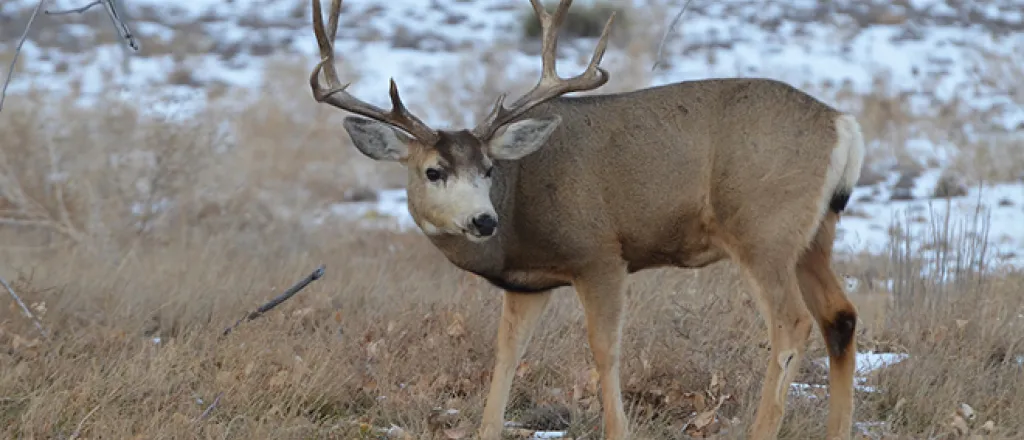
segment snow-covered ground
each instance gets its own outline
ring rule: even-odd
[[[881,77],[893,93],[905,92],[913,110],[931,115],[938,104],[954,100],[965,104],[978,116],[973,135],[995,132],[1012,140],[1004,148],[1024,148],[1024,100],[1020,91],[1008,90],[1005,82],[988,82],[994,59],[1010,60],[1002,68],[1024,58],[1024,0],[947,3],[941,0],[912,0],[902,7],[878,1],[821,2],[810,0],[780,3],[743,0],[723,2],[694,1],[668,40],[660,68],[646,74],[647,85],[718,76],[767,76],[822,91],[826,82],[858,94],[876,91]],[[22,93],[30,86],[62,93],[79,93],[82,106],[111,87],[149,111],[180,112],[203,105],[205,92],[213,83],[246,89],[260,85],[270,55],[302,56],[309,68],[317,60],[308,0],[196,0],[182,3],[153,0],[122,0],[124,13],[142,45],[142,51],[127,58],[128,71],[120,70],[126,53],[99,7],[87,12],[100,18],[83,22],[81,16],[39,16],[20,58],[20,71],[10,85],[10,94]],[[532,48],[520,42],[521,14],[530,9],[527,0],[465,0],[448,2],[416,0],[346,0],[336,46],[340,60],[356,79],[350,91],[372,103],[387,107],[386,79],[393,76],[402,89],[403,99],[433,125],[452,126],[451,112],[430,111],[431,88],[457,72],[462,79],[481,79],[491,50],[505,56],[505,78],[531,78],[539,72],[539,59]],[[980,212],[989,218],[990,258],[1024,266],[1024,182],[1014,181],[970,187],[967,195],[947,201],[929,197],[943,167],[952,161],[947,152],[927,139],[909,139],[935,159],[915,182],[912,200],[890,200],[898,174],[888,169],[888,180],[856,188],[850,214],[841,222],[838,250],[882,252],[890,241],[890,225],[897,219],[924,243],[935,234],[935,219],[949,213],[953,224],[972,224]],[[415,228],[405,207],[403,190],[385,190],[377,201],[331,205],[310,218],[313,224],[337,218],[358,218],[377,225],[382,218],[400,228]],[[635,35],[661,36],[681,2],[629,0],[635,7],[632,28]],[[5,0],[0,7],[0,53],[11,50],[35,0]],[[593,40],[563,40],[559,68],[563,76],[580,71],[593,45]],[[602,64],[615,76],[639,61],[651,66],[654,54],[639,57],[620,45],[612,45]],[[64,9],[83,5],[85,0],[50,0],[47,8]],[[188,81],[174,80],[175,73],[188,72]],[[471,92],[454,87],[454,99]],[[468,108],[465,120],[478,118]],[[573,7],[585,7],[588,1],[578,0]]]

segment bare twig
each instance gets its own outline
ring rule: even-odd
[[[40,0],[34,9],[18,42],[3,85],[0,91],[0,111],[2,111],[4,101],[6,97],[6,92],[14,72],[15,66],[23,45],[26,40],[32,24],[46,0]]]
[[[230,332],[244,321],[250,321],[255,319],[274,308],[293,296],[314,281],[322,277],[325,270],[325,266],[321,265],[307,277],[301,280],[280,295],[274,298],[257,309],[249,313],[244,317],[240,319],[232,326],[225,329],[223,335],[229,334]]]
[[[140,46],[127,24],[119,15],[113,0],[95,0],[90,3],[79,8],[57,11],[44,11],[48,15],[64,15],[74,13],[83,13],[94,6],[102,4],[105,8],[117,32],[130,48],[136,51],[140,50]],[[17,44],[0,93],[0,111],[2,111],[8,87],[14,72],[16,64],[33,23],[46,0],[40,0],[34,9]]]
[[[112,23],[121,37],[126,42],[128,46],[135,51],[140,51],[140,46],[128,26],[125,20],[120,18],[114,4],[114,0],[103,0],[103,4],[107,11],[108,15],[111,19]]]
[[[43,14],[50,15],[63,15],[75,13],[82,13],[93,7],[102,3],[102,0],[96,0],[82,7],[65,10],[52,11],[50,10],[45,10]]]
[[[48,333],[41,323],[17,294],[6,280],[2,277],[0,277],[0,283],[8,292],[22,310],[25,315],[32,320],[37,329],[44,337],[48,338],[49,334]]]
[[[670,35],[677,23],[681,18],[688,7],[692,0],[687,0],[679,12],[674,18],[663,36],[658,48],[655,61],[652,67],[652,72],[656,69],[662,60],[662,56],[665,44],[669,35]]]
[[[216,396],[214,401],[208,406],[200,416],[193,420],[193,422],[197,422],[206,419],[218,405],[224,393],[220,392]]]
[[[110,18],[115,29],[119,35],[127,44],[133,50],[137,51],[141,48],[134,36],[124,20],[120,18],[117,10],[114,4],[115,0],[95,0],[81,7],[65,10],[52,11],[48,10],[43,12],[48,15],[64,15],[76,13],[83,13],[95,6],[100,5],[104,6]]]

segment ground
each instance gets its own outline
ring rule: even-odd
[[[0,119],[0,272],[49,335],[43,336],[12,299],[0,321],[0,432],[11,438],[466,438],[479,419],[491,365],[501,291],[449,265],[412,224],[404,202],[404,171],[394,164],[376,164],[357,153],[339,128],[343,113],[312,102],[306,79],[316,59],[307,0],[161,2],[134,0],[122,9],[143,48],[128,58],[101,8],[73,15],[39,15],[21,54]],[[868,142],[868,160],[840,228],[835,264],[860,312],[857,433],[865,438],[1020,438],[1024,433],[1024,347],[1024,227],[1024,89],[1020,85],[1024,21],[1021,1],[794,2],[784,7],[752,1],[692,2],[655,62],[663,33],[679,8],[677,2],[624,1],[605,62],[613,79],[601,92],[715,76],[764,76],[785,80],[858,117]],[[628,408],[639,438],[739,438],[752,417],[768,347],[763,324],[734,265],[726,263],[699,271],[659,270],[633,275],[622,370]],[[337,44],[341,74],[353,81],[352,93],[385,106],[387,78],[394,76],[409,107],[437,126],[466,126],[477,120],[499,92],[522,93],[540,71],[536,42],[522,35],[530,16],[527,1],[469,0],[450,2],[347,0]],[[594,438],[600,415],[580,305],[569,288],[561,290],[519,369],[508,416],[510,436]],[[826,361],[818,332],[791,393],[782,438],[816,438],[824,431]],[[565,76],[581,69],[595,41],[585,32],[604,20],[598,2],[577,0],[579,36],[563,39],[559,72]],[[7,65],[36,0],[11,0],[0,5],[0,64]],[[325,276],[278,308],[223,335],[222,330],[324,263]],[[80,6],[68,0],[46,2],[52,10]]]

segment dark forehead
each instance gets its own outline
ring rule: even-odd
[[[458,131],[440,131],[440,139],[435,146],[436,151],[442,160],[449,166],[455,168],[466,166],[480,166],[484,159],[480,143],[468,130],[462,130]]]

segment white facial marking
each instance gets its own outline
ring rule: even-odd
[[[474,216],[484,213],[495,213],[489,196],[490,184],[483,176],[473,175],[469,176],[450,177],[446,184],[432,190],[438,192],[437,197],[442,204],[448,207],[447,213],[451,222],[461,229],[460,232],[469,230],[469,223]]]
[[[463,172],[458,174],[448,174],[445,179],[434,182],[424,181],[417,198],[411,194],[412,209],[416,223],[425,234],[432,236],[447,234],[463,236],[474,242],[484,241],[491,237],[482,237],[475,234],[471,223],[473,218],[482,214],[497,216],[490,199],[490,179],[479,173]]]
[[[441,235],[445,232],[436,225],[424,219],[414,218],[414,219],[417,224],[426,235],[433,236]]]

